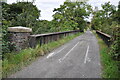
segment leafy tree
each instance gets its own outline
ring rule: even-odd
[[[14,18],[12,21],[12,25],[16,26],[19,25],[23,26],[28,27],[34,28],[34,24],[37,19],[39,18],[40,14],[40,12],[35,5],[34,5],[30,2],[20,2],[16,4],[18,6],[22,8],[22,13],[17,15],[15,20]],[[23,5],[25,6],[22,6]]]
[[[83,2],[69,2],[65,1],[63,5],[60,5],[60,8],[54,9],[55,14],[53,15],[54,19],[57,23],[56,25],[58,26],[56,26],[58,31],[60,31],[65,28],[62,27],[67,23],[67,27],[69,30],[74,30],[78,28],[82,31],[84,30],[86,22],[84,19],[88,17],[92,10],[90,5],[87,4]],[[72,25],[68,25],[69,24],[71,24],[72,22]]]
[[[95,29],[100,30],[104,32],[106,32],[106,29],[108,34],[113,34],[111,33],[112,31],[111,32],[112,28],[111,26],[114,22],[113,21],[113,16],[116,12],[116,7],[113,5],[109,3],[111,2],[108,2],[103,5],[101,5],[102,9],[100,10],[94,11],[93,14],[94,15],[91,24],[92,22],[92,28]]]
[[[51,32],[51,22],[46,20],[38,20],[37,22],[36,20],[35,26],[36,26],[38,27],[34,27],[33,30],[33,34],[38,34]]]
[[[117,22],[119,25],[120,23],[120,2],[119,0],[118,9],[115,13],[114,13],[112,17],[113,17],[113,20]]]
[[[34,22],[39,18],[40,14],[40,12],[35,5],[34,6],[32,2],[19,2],[17,3],[10,4],[4,3],[2,3],[3,9],[2,8],[3,16],[3,21],[5,21],[10,22],[10,26],[20,26],[18,25],[28,27],[33,27],[34,26]]]
[[[96,30],[99,30],[105,33],[112,35],[113,39],[113,44],[112,42],[110,53],[113,58],[119,60],[120,58],[120,52],[119,48],[120,42],[120,36],[119,38],[120,32],[120,14],[119,16],[120,12],[120,1],[118,5],[118,10],[115,9],[117,8],[113,5],[109,3],[111,2],[108,2],[106,3],[103,5],[102,4],[102,9],[100,10],[94,11],[93,14],[94,15],[91,23],[92,24],[92,28]]]

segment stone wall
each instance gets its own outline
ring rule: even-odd
[[[28,48],[29,46],[29,37],[32,31],[32,29],[24,27],[18,26],[16,27],[9,27],[8,29],[10,36],[9,34],[9,38],[10,42],[14,44],[13,46],[15,46],[14,51],[20,51],[22,49]]]
[[[56,41],[64,37],[75,34],[81,32],[78,30],[69,31],[61,32],[56,32],[52,33],[42,34],[30,35],[32,31],[32,29],[30,28],[18,26],[16,27],[10,27],[8,28],[9,34],[9,41],[15,45],[12,46],[15,46],[14,51],[19,51],[26,48],[31,47],[31,48],[35,48],[37,44],[41,45],[46,44],[53,41]]]

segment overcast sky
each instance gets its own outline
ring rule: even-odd
[[[35,0],[35,3],[34,4],[39,8],[37,9],[41,10],[41,11],[40,15],[41,13],[40,19],[45,20],[49,20],[49,21],[53,19],[52,16],[54,14],[53,11],[54,8],[58,8],[61,4],[63,4],[65,0]],[[88,3],[92,5],[94,8],[95,6],[99,7],[100,10],[101,8],[100,9],[101,4],[105,4],[103,3],[110,1],[113,5],[117,6],[119,1],[120,0],[89,0]],[[16,2],[17,0],[11,0],[7,0],[7,3],[11,3],[9,4]],[[31,0],[19,0],[17,1],[33,1]]]

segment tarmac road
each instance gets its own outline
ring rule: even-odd
[[[100,61],[99,46],[97,42],[97,40],[93,33],[90,31],[86,31],[85,33],[79,36],[65,44],[58,48],[53,51],[45,56],[41,57],[36,61],[32,63],[32,64],[20,71],[10,76],[10,78],[101,78],[101,66]]]

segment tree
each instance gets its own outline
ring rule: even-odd
[[[10,22],[10,26],[18,26],[21,25],[19,26],[31,27],[31,29],[34,25],[34,22],[39,18],[40,14],[40,9],[39,11],[35,5],[34,6],[32,2],[19,2],[17,3],[9,4],[5,3],[1,4],[3,5],[3,10],[2,8],[3,14],[3,19],[9,22]]]
[[[102,9],[100,10],[94,11],[93,14],[94,15],[91,23],[92,24],[92,28],[96,30],[99,30],[112,36],[112,40],[113,42],[110,48],[110,52],[109,52],[112,58],[117,59],[115,60],[120,60],[120,51],[119,47],[120,43],[120,36],[119,38],[120,32],[120,14],[119,16],[120,12],[120,1],[118,5],[118,10],[115,9],[117,8],[113,5],[109,3],[111,2],[109,2],[105,3],[103,6],[102,4]]]
[[[91,24],[92,22],[92,28],[95,29],[100,30],[104,32],[106,32],[106,29],[108,34],[112,34],[112,30],[111,32],[112,28],[111,26],[114,22],[113,21],[113,16],[116,12],[116,7],[113,5],[109,3],[111,2],[107,2],[107,3],[101,5],[102,9],[100,10],[94,11],[93,14],[94,15]]]
[[[86,21],[84,20],[86,17],[87,19],[90,14],[92,10],[90,5],[89,5],[84,2],[69,2],[71,1],[67,2],[67,1],[62,5],[60,5],[60,8],[55,8],[54,10],[55,14],[53,16],[55,21],[59,23],[56,24],[57,26],[58,31],[62,31],[60,30],[65,28],[63,28],[63,25],[67,23],[68,24],[74,23],[72,24],[74,25],[67,25],[67,28],[73,30],[77,29],[78,27],[82,32],[84,30],[86,26],[84,25],[86,25]]]

